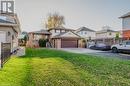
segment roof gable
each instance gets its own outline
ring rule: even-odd
[[[70,31],[62,35],[60,36],[62,37],[81,37],[79,36],[75,33],[71,31]]]
[[[94,30],[84,27],[80,27],[82,28],[77,29],[77,32],[84,31],[96,32]]]
[[[53,37],[54,38],[63,38],[61,37],[66,38],[70,38],[68,37],[73,38],[82,38],[80,36],[75,33],[71,31],[66,32],[62,33],[61,33]]]
[[[109,29],[102,29],[102,30],[95,32],[98,33],[103,33],[112,32],[116,32],[116,31]]]
[[[20,33],[21,32],[19,20],[17,16],[17,14],[4,14],[0,13],[0,26],[12,26],[16,32]]]

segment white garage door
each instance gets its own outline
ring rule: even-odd
[[[6,32],[2,31],[0,31],[0,42],[1,42],[5,43],[6,41]]]

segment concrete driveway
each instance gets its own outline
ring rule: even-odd
[[[63,48],[59,49],[62,50],[75,53],[88,53],[86,54],[93,53],[100,53],[111,52],[109,51],[105,51],[93,50],[85,48]]]
[[[58,50],[61,50],[69,52],[76,53],[86,54],[98,56],[110,58],[116,58],[127,59],[128,60],[129,59],[130,61],[130,54],[114,53],[113,53],[110,51],[106,51],[94,50],[83,48],[62,48]]]

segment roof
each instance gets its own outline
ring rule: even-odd
[[[19,18],[18,20],[17,14],[4,14],[0,13],[0,26],[12,26],[15,31],[20,33],[21,32],[20,27]]]
[[[9,21],[2,19],[0,19],[0,23],[7,23],[14,24],[14,22]]]
[[[75,31],[74,29],[64,28],[66,27],[61,26],[60,27],[52,28],[51,27],[48,31],[55,29],[56,30],[64,30]]]
[[[97,33],[101,33],[112,32],[118,32],[110,29],[101,29],[103,30],[97,31]]]
[[[130,17],[130,12],[127,13],[120,17],[118,18],[123,18]]]
[[[69,33],[70,32],[77,36],[77,38],[81,38],[79,35],[71,31],[67,32],[63,32],[57,35],[56,35],[53,37],[51,38],[62,38],[63,35]]]
[[[30,32],[28,33],[40,34],[50,35],[51,33],[46,30],[39,30],[41,31],[36,31]]]
[[[78,31],[75,32],[86,31],[95,32],[95,31],[85,27],[82,27],[76,30]]]

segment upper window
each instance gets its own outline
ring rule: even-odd
[[[82,34],[83,34],[83,31],[79,32]]]
[[[61,30],[61,32],[65,32],[65,30]]]
[[[85,34],[87,34],[86,30],[84,33]]]

